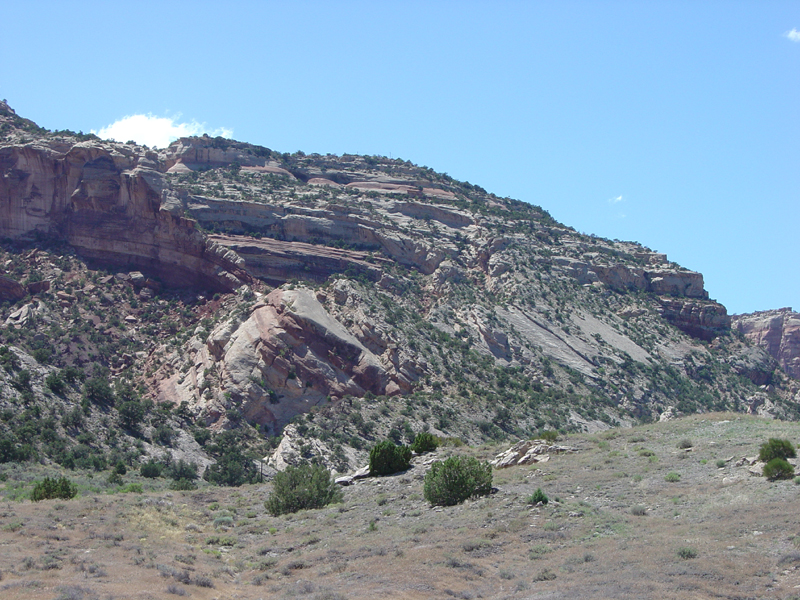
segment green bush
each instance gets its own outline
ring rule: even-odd
[[[160,464],[151,459],[151,460],[146,463],[142,464],[140,468],[140,472],[141,476],[148,478],[155,478],[160,477],[162,468]]]
[[[491,466],[487,463],[483,463],[472,457],[451,457],[443,461],[434,462],[425,477],[423,490],[425,498],[433,505],[448,506],[458,504],[471,497],[487,495],[492,491],[492,475]]]
[[[666,482],[674,483],[680,481],[680,474],[675,472],[670,472],[666,474],[665,478],[664,478]]]
[[[558,432],[554,430],[540,430],[536,437],[545,441],[552,443],[558,440]]]
[[[683,547],[677,550],[677,554],[680,558],[686,560],[696,558],[698,554],[696,550],[692,548],[688,547]]]
[[[528,504],[536,504],[540,502],[545,505],[549,504],[549,499],[546,495],[541,488],[537,488],[537,489],[528,499]]]
[[[768,441],[761,445],[759,453],[759,460],[767,463],[776,458],[786,459],[796,457],[796,452],[794,446],[789,440],[774,438],[770,438]]]
[[[322,465],[303,465],[295,467],[288,467],[285,471],[277,473],[273,481],[273,489],[265,504],[266,509],[274,516],[296,512],[300,510],[321,508],[331,503],[341,501],[342,493],[331,477],[329,472]]]
[[[103,406],[113,406],[115,400],[113,391],[107,379],[98,376],[90,378],[84,385],[84,394],[92,403]]]
[[[46,477],[43,481],[36,483],[31,494],[31,500],[38,502],[47,499],[72,499],[78,494],[77,486],[64,476],[59,479]]]
[[[794,475],[794,469],[792,465],[787,462],[784,458],[776,457],[767,462],[763,468],[763,474],[768,480],[772,481],[786,479],[791,479]]]
[[[210,465],[204,473],[204,479],[213,484],[237,487],[247,483],[254,483],[258,481],[259,473],[252,458],[248,457],[238,446],[228,446],[214,464]]]
[[[406,446],[398,446],[387,440],[378,443],[370,450],[369,461],[370,473],[373,475],[386,475],[406,470],[410,467],[411,449]]]
[[[198,468],[197,464],[180,459],[179,461],[170,465],[168,469],[168,476],[176,482],[182,480],[193,481],[198,478]]]
[[[411,445],[411,450],[418,454],[435,450],[439,444],[438,438],[434,435],[428,432],[421,432],[416,435],[412,444]]]
[[[63,378],[59,372],[50,372],[45,379],[45,384],[54,394],[61,395],[65,391],[66,387],[66,383]]]

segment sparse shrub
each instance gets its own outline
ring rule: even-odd
[[[189,479],[181,478],[182,479],[175,480],[170,486],[171,489],[178,491],[188,491],[197,489],[197,483],[194,481]]]
[[[471,497],[491,494],[492,482],[492,475],[491,466],[487,463],[483,463],[472,457],[454,457],[441,461],[434,462],[425,477],[423,490],[425,498],[433,505],[448,506],[458,504]]]
[[[686,560],[696,558],[698,554],[696,550],[692,548],[688,547],[683,547],[678,549],[677,554],[679,558]]]
[[[768,480],[773,481],[787,479],[791,479],[794,475],[794,467],[782,458],[776,457],[767,462],[763,468],[763,474]]]
[[[246,483],[255,483],[258,479],[258,472],[252,459],[243,453],[237,445],[233,444],[224,447],[222,455],[217,458],[217,462],[209,466],[204,474],[204,478],[211,483],[236,487]]]
[[[167,593],[168,593],[180,596],[185,596],[189,594],[185,589],[180,586],[173,584],[167,586]]]
[[[406,446],[398,446],[390,441],[386,440],[375,445],[370,451],[369,460],[370,473],[374,475],[387,475],[406,470],[410,467],[411,449]]]
[[[722,459],[720,459],[715,462],[717,468],[724,468],[726,464],[726,461]]]
[[[171,446],[174,434],[173,428],[166,424],[162,424],[155,429],[152,436],[153,441],[164,446]]]
[[[411,447],[412,451],[418,454],[435,450],[439,444],[438,438],[434,435],[428,432],[420,432],[415,437]]]
[[[158,478],[161,474],[161,465],[155,461],[151,459],[146,463],[142,464],[140,468],[140,472],[141,476],[148,478]]]
[[[113,406],[115,400],[114,393],[106,378],[98,376],[87,380],[84,386],[84,394],[92,403],[103,406]]]
[[[558,432],[554,430],[540,430],[537,434],[538,438],[551,443],[557,441],[558,437]]]
[[[665,475],[665,481],[668,482],[672,483],[680,481],[680,474],[675,472],[670,472]]]
[[[545,505],[549,504],[549,499],[546,495],[541,488],[537,488],[537,489],[528,499],[528,504],[537,504],[540,502]]]
[[[66,387],[66,383],[63,378],[59,372],[51,372],[45,379],[45,385],[55,394],[59,395],[63,393]]]
[[[796,458],[796,452],[794,446],[789,440],[775,438],[771,438],[761,446],[759,452],[759,460],[768,463],[775,458],[787,459],[788,458]]]
[[[692,440],[688,439],[683,439],[677,444],[677,448],[681,449],[685,449],[692,448],[693,444]]]
[[[121,425],[126,429],[134,432],[143,419],[145,414],[145,409],[143,404],[136,400],[122,402],[118,409],[119,416]]]
[[[301,465],[296,467],[289,467],[284,471],[277,474],[273,481],[273,490],[264,505],[273,516],[296,512],[300,510],[320,508],[342,499],[342,492],[333,481],[327,469],[320,465]]]
[[[177,462],[172,464],[169,468],[169,477],[176,481],[182,480],[183,479],[191,481],[196,480],[198,476],[197,472],[198,468],[195,463],[185,461],[182,459]]]
[[[638,506],[633,506],[631,509],[631,514],[635,516],[645,516],[647,512],[645,507],[640,505],[636,505]]]
[[[36,501],[59,498],[60,499],[72,499],[78,494],[77,486],[65,477],[57,479],[47,477],[42,481],[36,483],[31,494],[31,500]]]
[[[534,581],[550,581],[556,579],[556,574],[552,571],[548,569],[543,569],[534,577]]]

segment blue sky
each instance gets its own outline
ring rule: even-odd
[[[494,193],[542,205],[558,220],[582,232],[643,243],[684,266],[703,273],[709,293],[735,313],[790,306],[800,311],[800,2],[474,2],[236,2],[53,2],[4,0],[0,28],[0,95],[20,114],[48,128],[99,131],[130,115],[151,115],[178,132],[210,131],[283,151],[378,154],[407,159],[479,185]]]

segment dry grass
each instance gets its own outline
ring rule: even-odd
[[[388,598],[790,598],[800,583],[800,504],[793,481],[771,483],[729,463],[718,469],[717,460],[756,454],[759,444],[770,436],[800,440],[800,424],[773,422],[737,415],[709,415],[595,435],[571,435],[565,442],[581,449],[577,454],[554,456],[546,464],[495,471],[496,494],[454,507],[433,509],[422,499],[423,466],[395,476],[365,480],[345,489],[343,504],[281,517],[270,517],[262,506],[270,484],[247,486],[238,489],[206,487],[194,492],[152,492],[141,495],[87,495],[72,501],[4,502],[0,506],[0,597],[5,599],[38,598],[275,598],[347,599]],[[551,500],[547,506],[531,507],[526,500],[540,486]],[[487,458],[505,447],[448,449]],[[681,474],[678,482],[664,481],[670,471]],[[692,439],[692,449],[678,448],[680,440]]]

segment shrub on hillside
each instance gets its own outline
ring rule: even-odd
[[[223,454],[218,458],[216,463],[209,466],[204,473],[204,479],[213,484],[237,487],[247,483],[256,483],[259,474],[252,458],[248,457],[238,446],[232,446],[226,448]]]
[[[794,446],[789,440],[774,438],[770,438],[768,441],[761,445],[759,453],[759,461],[768,462],[776,458],[786,459],[796,457],[796,452]]]
[[[64,476],[59,479],[46,477],[43,481],[36,483],[31,494],[31,500],[38,502],[47,499],[72,499],[78,494],[77,486]]]
[[[341,501],[342,493],[331,477],[326,468],[320,465],[303,465],[295,467],[288,467],[285,471],[277,473],[273,481],[273,489],[265,504],[266,509],[274,516],[296,512],[300,510],[321,508],[331,503]]]
[[[146,463],[142,464],[140,468],[140,472],[141,476],[148,478],[155,478],[160,477],[162,469],[161,465],[155,461],[151,459]]]
[[[439,444],[438,438],[434,435],[428,432],[421,432],[416,435],[412,444],[411,445],[411,450],[418,454],[435,450]]]
[[[791,479],[794,475],[794,469],[792,465],[787,462],[784,458],[776,457],[767,462],[763,469],[763,474],[768,480],[772,481],[786,479]]]
[[[488,463],[479,461],[473,457],[451,457],[443,461],[434,462],[425,477],[423,490],[425,498],[433,505],[448,506],[458,504],[471,497],[487,495],[492,491],[492,474],[491,467]]]
[[[398,446],[387,440],[378,443],[370,450],[369,461],[370,473],[373,475],[386,475],[406,470],[410,467],[411,449],[406,446]]]
[[[541,488],[537,488],[537,489],[528,499],[528,504],[537,504],[540,502],[545,505],[549,504],[549,499],[546,495]]]

